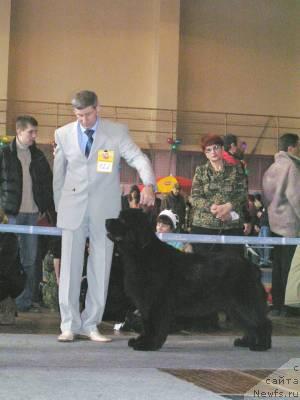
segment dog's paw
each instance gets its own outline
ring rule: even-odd
[[[145,336],[141,335],[138,336],[134,338],[132,338],[128,340],[128,346],[133,348],[135,346],[140,342],[142,342],[146,340]]]
[[[133,348],[136,342],[137,342],[137,338],[132,338],[128,340],[128,346]]]
[[[264,340],[258,340],[256,343],[250,344],[249,349],[252,351],[265,351],[269,350],[272,346],[272,342],[271,338],[264,338]]]
[[[245,337],[235,339],[234,344],[235,347],[246,347],[250,349],[252,351],[265,351],[271,348],[271,340],[270,338],[266,344],[266,341],[261,341],[250,340],[250,338],[246,336],[243,336]]]
[[[137,351],[156,351],[160,349],[162,347],[151,343],[145,342],[139,342],[134,344],[133,349]]]
[[[248,337],[241,337],[243,338],[238,338],[234,340],[234,346],[237,347],[242,347],[247,348],[245,347],[250,347],[250,345]]]
[[[266,351],[272,347],[265,344],[252,344],[254,345],[250,345],[249,348],[252,351]]]
[[[156,344],[151,340],[145,337],[140,336],[137,338],[133,338],[129,339],[128,344],[128,346],[138,351],[155,351],[160,349],[162,345],[158,345]]]

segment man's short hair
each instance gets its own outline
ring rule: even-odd
[[[98,99],[96,93],[87,90],[83,90],[75,94],[75,95],[71,102],[73,108],[81,110],[90,106],[95,107],[97,107],[98,103]]]
[[[25,130],[28,126],[29,125],[33,125],[31,126],[36,127],[38,126],[38,122],[37,121],[34,117],[27,115],[21,115],[23,116],[18,116],[16,120],[16,129]]]
[[[299,137],[297,134],[291,133],[284,133],[279,139],[279,150],[282,151],[286,151],[287,153],[289,146],[296,147],[298,142],[299,142]]]

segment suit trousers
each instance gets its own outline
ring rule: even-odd
[[[95,221],[86,214],[79,228],[75,230],[62,229],[62,252],[59,291],[59,301],[61,316],[61,331],[71,331],[75,333],[83,332],[88,333],[95,330],[102,319],[106,300],[112,258],[113,244],[106,236],[105,223],[104,219],[99,224],[99,220]],[[80,289],[83,267],[85,246],[87,237],[89,237],[89,253],[87,267],[88,290],[87,291],[84,311],[80,315],[79,304]]]

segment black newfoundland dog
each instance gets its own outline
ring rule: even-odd
[[[185,254],[158,239],[148,223],[146,214],[136,209],[121,211],[119,218],[106,220],[107,235],[116,244],[124,265],[125,291],[134,303],[141,313],[145,331],[140,336],[129,340],[128,345],[136,350],[157,350],[162,347],[168,335],[170,323],[174,316],[203,316],[210,313],[223,310],[244,329],[245,335],[234,342],[235,346],[247,347],[251,350],[262,351],[271,348],[271,321],[267,319],[266,293],[260,281],[259,271],[243,258],[229,251],[205,254]]]

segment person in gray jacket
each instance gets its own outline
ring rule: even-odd
[[[263,189],[268,211],[270,227],[273,236],[286,237],[298,237],[300,232],[300,192],[299,188],[300,176],[300,144],[298,135],[293,133],[286,133],[279,138],[279,151],[275,156],[275,161],[264,174],[263,181]],[[286,285],[292,258],[294,254],[296,246],[292,245],[274,246],[273,260],[272,286],[273,308],[272,312],[273,316],[286,315],[287,310],[284,307],[284,301]]]

